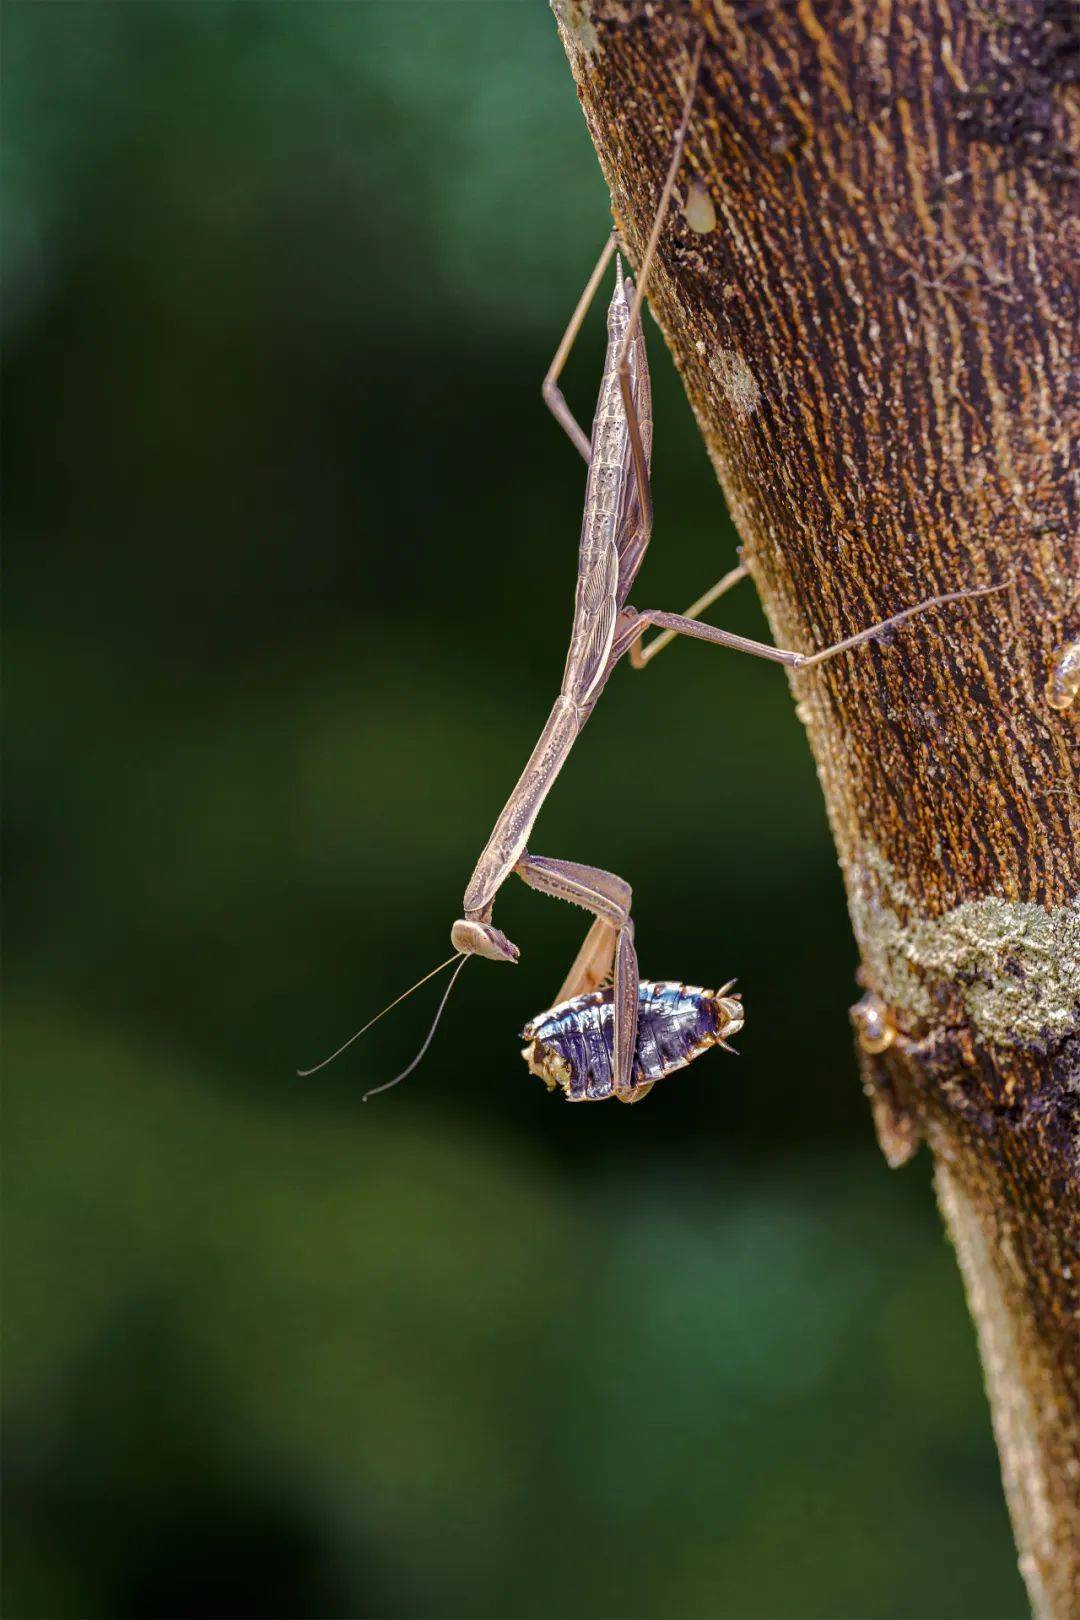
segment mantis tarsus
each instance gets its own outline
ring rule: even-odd
[[[630,607],[627,599],[647,551],[652,525],[650,470],[652,438],[651,393],[641,313],[649,272],[665,221],[683,152],[702,55],[702,41],[695,53],[671,158],[635,290],[616,257],[615,285],[607,316],[608,343],[592,433],[585,435],[559,390],[559,376],[618,243],[612,233],[588,281],[543,382],[543,399],[588,464],[572,632],[560,691],[538,741],[479,858],[451,933],[454,954],[434,972],[458,961],[426,1041],[408,1068],[378,1092],[403,1080],[425,1053],[458,972],[471,955],[516,963],[520,950],[491,922],[495,898],[512,872],[539,892],[577,904],[593,914],[594,920],[555,1001],[559,1003],[598,988],[613,976],[614,1094],[626,1101],[638,1100],[632,1071],[638,1013],[638,965],[631,912],[631,888],[621,877],[599,868],[537,855],[526,847],[538,813],[617,663],[627,653],[634,668],[641,668],[679,633],[758,656],[797,670],[808,669],[893,629],[904,620],[932,608],[1001,588],[997,585],[933,596],[816,653],[804,654],[761,643],[700,622],[698,616],[748,572],[740,563],[682,615]],[[662,632],[646,646],[642,636],[651,626]],[[328,1063],[363,1033],[362,1029],[327,1059]]]

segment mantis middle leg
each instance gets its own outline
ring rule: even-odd
[[[682,618],[696,620],[737,583],[748,576],[749,570],[745,564],[741,563],[726,574],[684,611]],[[630,662],[634,669],[643,669],[660,652],[675,639],[680,631],[673,629],[667,629],[657,636],[646,646],[643,642],[643,631],[629,647]]]
[[[879,638],[907,620],[930,609],[966,599],[988,595],[1006,588],[1006,581],[989,586],[971,588],[930,597],[882,621],[811,654],[804,654],[747,638],[700,622],[692,617],[650,609],[635,614],[616,638],[611,655],[611,665],[639,643],[645,628],[651,625],[673,636],[680,634],[753,655],[798,670],[813,667],[871,640]]]

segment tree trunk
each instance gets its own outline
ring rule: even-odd
[[[1059,659],[1080,632],[1080,574],[1070,453],[1075,309],[1068,284],[1080,251],[1070,213],[1078,36],[1069,9],[1050,0],[790,0],[640,4],[633,0],[555,0],[559,26],[630,259],[641,263],[698,37],[706,37],[684,166],[648,293],[675,356],[779,645],[818,649],[933,593],[1008,580],[1006,591],[937,612],[792,681],[827,803],[869,994],[857,1016],[859,1057],[886,1157],[901,1164],[925,1137],[976,1323],[1023,1574],[1039,1617],[1080,1616],[1080,1355],[1077,1310],[1080,1220],[1076,1130],[1080,1108],[1080,813],[1077,681]]]

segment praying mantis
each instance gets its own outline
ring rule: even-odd
[[[628,654],[632,667],[642,669],[679,634],[804,670],[815,667],[883,634],[926,610],[1000,589],[998,585],[935,595],[815,653],[805,654],[752,640],[701,622],[700,615],[749,572],[742,562],[681,614],[632,607],[628,599],[651,538],[653,516],[650,476],[653,431],[650,380],[641,315],[651,265],[664,227],[683,154],[701,62],[703,41],[698,41],[669,164],[636,285],[623,274],[616,233],[610,235],[572,315],[542,384],[542,398],[588,465],[571,636],[560,689],[545,726],[480,855],[465,891],[462,914],[451,927],[452,955],[376,1016],[381,1016],[456,960],[429,1034],[410,1065],[393,1080],[366,1093],[369,1097],[400,1083],[424,1057],[458,975],[471,956],[517,963],[520,949],[492,922],[495,899],[511,874],[542,894],[578,905],[593,915],[593,923],[554,1001],[559,1004],[613,983],[613,1095],[633,1103],[650,1088],[635,1085],[633,1071],[638,1015],[639,972],[629,883],[612,871],[533,853],[528,846],[538,814],[617,664]],[[607,348],[591,435],[584,434],[558,386],[568,356],[613,256],[616,260],[614,289],[607,312]],[[313,1070],[332,1061],[377,1020],[373,1019]],[[646,645],[642,638],[651,627],[661,632]]]

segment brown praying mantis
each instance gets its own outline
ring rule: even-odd
[[[426,1040],[409,1066],[395,1079],[366,1093],[368,1097],[399,1083],[424,1057],[458,974],[470,956],[517,963],[520,949],[491,921],[497,894],[512,873],[538,892],[584,907],[594,918],[555,1002],[592,992],[613,979],[613,1094],[630,1103],[650,1088],[634,1085],[633,1068],[638,1016],[638,969],[629,883],[611,871],[535,854],[527,847],[538,813],[618,662],[628,653],[632,667],[642,668],[679,634],[773,661],[794,670],[807,670],[880,636],[918,613],[1002,588],[997,585],[936,595],[819,651],[807,655],[761,643],[700,622],[700,615],[749,572],[741,562],[682,614],[632,607],[627,601],[651,538],[653,512],[650,488],[652,425],[650,380],[641,315],[649,273],[667,215],[684,148],[702,55],[699,41],[662,192],[635,288],[623,275],[615,233],[610,236],[573,313],[542,384],[543,399],[588,465],[572,629],[561,687],[544,728],[479,857],[463,898],[463,914],[451,927],[452,955],[377,1015],[377,1019],[451,963],[457,961]],[[607,348],[591,436],[581,429],[562,394],[558,379],[613,254],[616,258],[615,286],[607,314]],[[332,1061],[375,1022],[374,1018],[313,1070]],[[643,635],[652,626],[662,632],[644,646]]]

